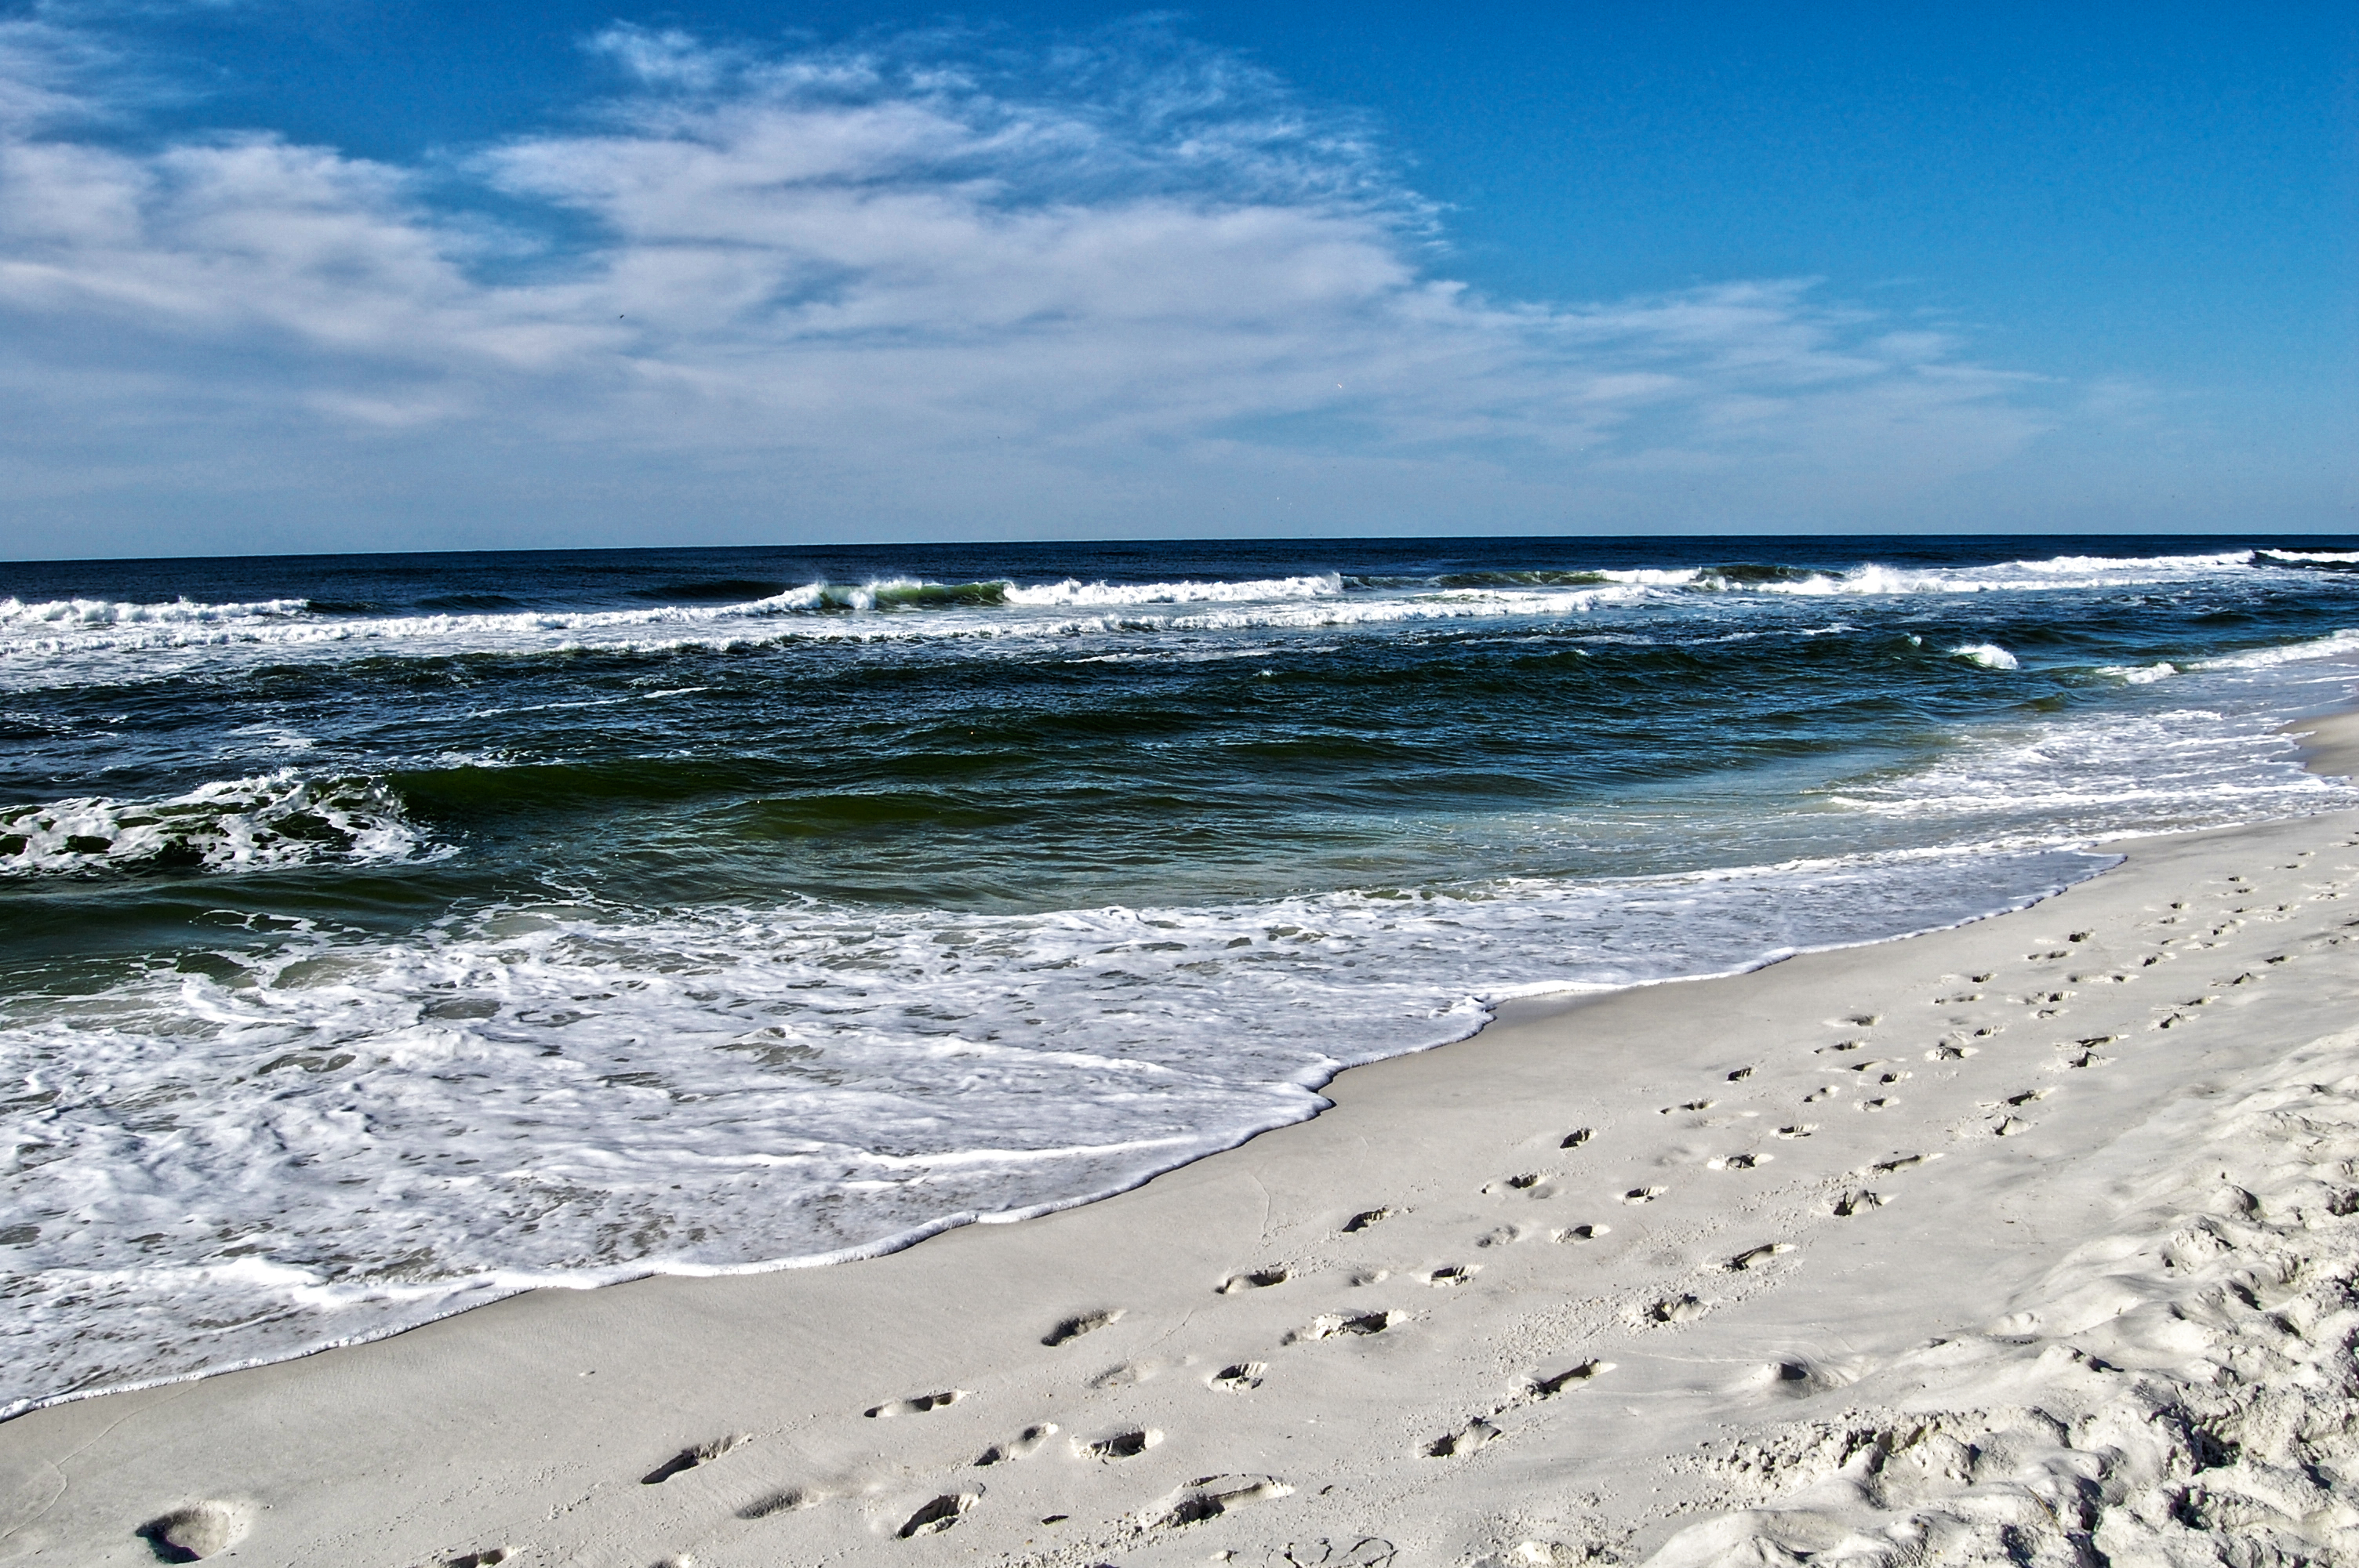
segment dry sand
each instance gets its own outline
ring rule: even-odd
[[[1022,1224],[965,1227],[886,1259],[828,1269],[527,1295],[383,1342],[265,1368],[38,1411],[0,1427],[0,1562],[135,1564],[185,1552],[246,1564],[413,1568],[418,1564],[1158,1563],[2267,1563],[2359,1562],[2359,816],[2344,815],[2133,844],[2128,864],[2032,909],[1922,937],[1567,1006],[1519,1005],[1473,1041],[1345,1074],[1329,1112],[1105,1202]]]

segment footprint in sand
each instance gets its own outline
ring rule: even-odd
[[[1841,1195],[1831,1203],[1831,1213],[1839,1217],[1851,1217],[1884,1206],[1888,1200],[1881,1195],[1868,1190],[1851,1190]]]
[[[208,1500],[183,1507],[143,1523],[134,1533],[147,1542],[157,1558],[168,1563],[195,1563],[228,1551],[245,1538],[250,1526],[245,1509],[230,1503]]]
[[[1150,1380],[1163,1369],[1163,1363],[1151,1360],[1121,1363],[1087,1379],[1086,1386],[1092,1390],[1102,1390],[1136,1386]]]
[[[1278,1266],[1266,1269],[1230,1275],[1217,1289],[1217,1294],[1237,1294],[1250,1290],[1268,1288],[1286,1282],[1291,1275],[1286,1267]]]
[[[1895,1098],[1886,1097],[1861,1101],[1856,1108],[1865,1111],[1881,1111],[1898,1104]]]
[[[1288,1336],[1287,1342],[1315,1341],[1347,1336],[1372,1336],[1380,1334],[1406,1320],[1407,1314],[1389,1311],[1357,1314],[1322,1314]]]
[[[873,1419],[890,1418],[927,1412],[951,1405],[966,1397],[967,1391],[953,1389],[886,1402],[864,1411],[864,1416]]]
[[[1753,1067],[1748,1066],[1734,1070],[1727,1074],[1725,1080],[1732,1083],[1743,1081],[1751,1077],[1755,1070]]]
[[[1481,1190],[1484,1195],[1500,1196],[1514,1193],[1521,1193],[1535,1197],[1551,1196],[1554,1189],[1546,1184],[1550,1173],[1536,1172],[1514,1174],[1487,1183]]]
[[[1627,1205],[1636,1205],[1653,1202],[1667,1190],[1660,1186],[1637,1186],[1622,1194],[1621,1201]]]
[[[1755,1169],[1760,1164],[1770,1162],[1775,1156],[1766,1153],[1741,1153],[1722,1157],[1715,1157],[1706,1162],[1706,1169],[1715,1171],[1726,1170],[1744,1171]]]
[[[980,1499],[978,1493],[956,1493],[938,1496],[920,1507],[911,1514],[897,1531],[898,1537],[905,1540],[938,1533],[949,1529]]]
[[[1797,1123],[1778,1127],[1774,1134],[1781,1139],[1796,1140],[1809,1137],[1817,1130],[1817,1124],[1806,1123]]]
[[[1698,1320],[1710,1310],[1707,1304],[1692,1294],[1682,1293],[1658,1300],[1647,1305],[1640,1314],[1642,1321],[1658,1325],[1676,1325]]]
[[[437,1568],[495,1568],[508,1560],[509,1552],[505,1547],[493,1547],[441,1560]]]
[[[1484,1419],[1476,1417],[1456,1431],[1426,1444],[1422,1451],[1427,1457],[1443,1458],[1462,1456],[1476,1451],[1498,1436],[1500,1431]]]
[[[1111,1325],[1125,1315],[1125,1309],[1118,1308],[1079,1314],[1060,1321],[1040,1342],[1048,1347],[1057,1347]]]
[[[1668,1116],[1683,1112],[1699,1112],[1712,1108],[1715,1102],[1709,1098],[1699,1098],[1694,1100],[1659,1108],[1658,1114]]]
[[[1580,1385],[1614,1369],[1615,1363],[1590,1359],[1560,1373],[1533,1378],[1528,1388],[1528,1397],[1540,1400],[1550,1399],[1571,1388]]]
[[[750,1439],[745,1434],[727,1435],[683,1449],[641,1477],[641,1485],[658,1485],[682,1473],[717,1459]]]
[[[1799,1103],[1810,1104],[1821,1102],[1839,1093],[1839,1086],[1822,1086],[1802,1097]]]
[[[1764,1244],[1750,1249],[1729,1259],[1723,1267],[1733,1272],[1749,1271],[1757,1264],[1773,1257],[1794,1250],[1794,1244],[1781,1241]]]
[[[1245,1361],[1223,1367],[1211,1376],[1208,1385],[1212,1389],[1232,1392],[1246,1391],[1260,1387],[1266,1371],[1266,1364],[1256,1361]]]
[[[1599,1238],[1610,1233],[1612,1227],[1603,1224],[1584,1224],[1572,1227],[1556,1233],[1554,1239],[1560,1243],[1582,1244]]]
[[[1086,1444],[1076,1437],[1073,1447],[1077,1456],[1109,1463],[1136,1457],[1161,1443],[1163,1435],[1159,1430],[1144,1428],[1122,1431]]]
[[[1397,1211],[1389,1207],[1378,1207],[1363,1211],[1351,1217],[1340,1228],[1344,1234],[1357,1233],[1395,1216]]]
[[[1816,1364],[1803,1357],[1777,1360],[1759,1368],[1745,1381],[1745,1385],[1785,1399],[1806,1398],[1844,1387],[1854,1379],[1852,1370],[1843,1367]]]
[[[1450,1265],[1435,1269],[1426,1276],[1426,1282],[1435,1287],[1454,1287],[1468,1283],[1480,1270],[1480,1265]]]
[[[1588,1142],[1593,1135],[1593,1129],[1582,1128],[1569,1132],[1561,1141],[1558,1147],[1568,1150],[1577,1148]]]
[[[826,1493],[809,1487],[787,1487],[771,1492],[739,1509],[735,1517],[741,1519],[751,1521],[813,1508],[825,1499]]]
[[[1144,1522],[1150,1528],[1178,1528],[1207,1520],[1255,1502],[1288,1497],[1295,1488],[1271,1476],[1247,1474],[1204,1476],[1190,1480],[1176,1493],[1145,1510]]]

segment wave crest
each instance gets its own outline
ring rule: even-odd
[[[319,861],[384,862],[421,859],[424,838],[405,817],[400,798],[387,784],[375,779],[310,778],[283,769],[266,775],[211,783],[185,795],[158,800],[125,802],[104,797],[80,797],[0,811],[0,875],[17,876],[112,871],[171,870],[233,871]]]
[[[78,599],[27,602],[12,596],[0,600],[0,628],[13,629],[99,627],[127,625],[199,625],[265,619],[284,619],[303,614],[310,608],[308,600],[284,599],[248,602],[206,603],[181,599],[166,602],[128,602]]]
[[[1340,573],[1228,582],[1191,580],[1133,584],[1083,583],[1070,578],[1059,583],[1009,588],[1006,600],[1012,604],[1038,607],[1116,607],[1148,604],[1259,601],[1333,598],[1346,591]]]

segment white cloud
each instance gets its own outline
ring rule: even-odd
[[[76,131],[94,105],[62,84],[60,36],[0,39],[1,423],[23,518],[82,516],[136,533],[142,519],[242,514],[255,548],[329,518],[353,545],[1049,531],[1516,527],[1711,521],[1711,508],[1875,507],[2005,460],[2048,424],[2037,380],[1974,366],[1952,339],[1821,299],[1801,281],[1744,282],[1579,307],[1493,301],[1450,279],[1433,213],[1390,169],[1361,126],[1309,114],[1264,74],[1147,32],[1020,59],[939,40],[766,59],[703,48],[684,35],[615,28],[593,44],[631,82],[589,129],[508,140],[445,168],[397,168],[250,133],[125,149]]]

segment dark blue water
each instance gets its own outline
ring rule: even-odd
[[[2087,872],[2108,837],[2341,806],[2359,796],[2295,770],[2278,723],[2347,694],[2359,645],[2359,543],[2349,539],[1348,541],[603,552],[0,566],[0,1119],[15,1152],[0,1229],[12,1303],[6,1400],[189,1371],[385,1328],[519,1286],[855,1253],[965,1216],[1070,1202],[1306,1113],[1337,1065],[1462,1034],[1502,993],[1737,968],[1803,946],[1872,939],[2019,903]]]

